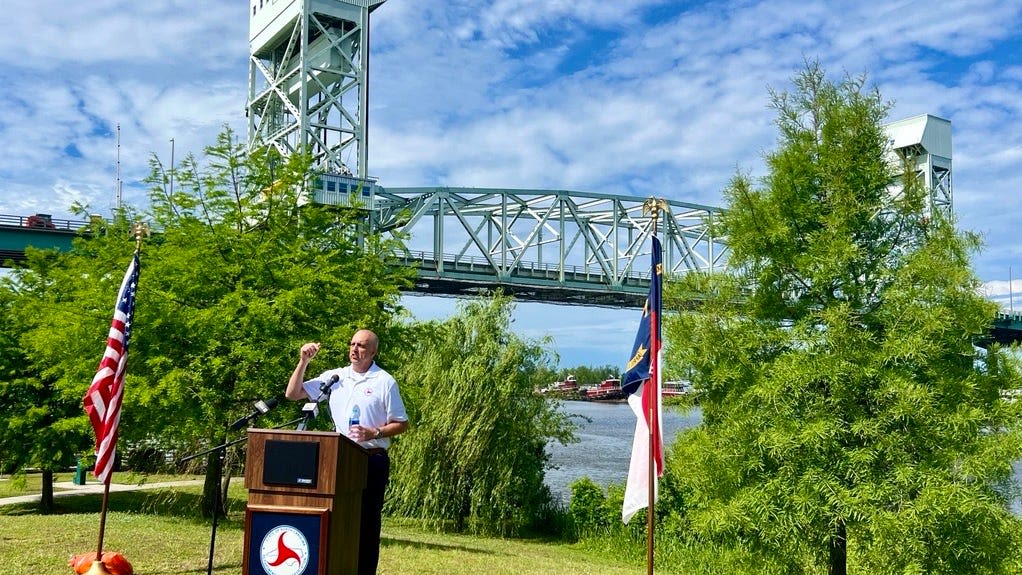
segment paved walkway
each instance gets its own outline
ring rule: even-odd
[[[103,484],[94,481],[88,482],[84,485],[77,485],[72,482],[54,482],[54,498],[58,498],[89,494],[102,494],[104,489]],[[193,485],[202,486],[204,480],[198,479],[138,484],[125,484],[111,483],[109,492],[129,491]],[[4,498],[0,498],[0,506],[39,502],[41,498],[41,494],[36,493],[27,495]]]

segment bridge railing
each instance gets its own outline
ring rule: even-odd
[[[407,250],[399,255],[399,260],[406,265],[415,265],[420,269],[433,272],[446,271],[453,271],[495,276],[496,272],[488,260],[479,256],[461,254],[443,253],[439,259],[432,251],[416,250]],[[521,261],[513,270],[513,275],[554,280],[560,280],[562,272],[566,281],[600,282],[609,280],[605,275],[594,270],[593,266],[586,266],[566,264],[562,266],[558,264],[529,261]],[[643,273],[633,271],[626,274],[626,278],[631,282],[648,284],[651,274],[647,271]]]
[[[1022,324],[1022,312],[1004,312],[1002,311],[997,313],[997,317],[998,321],[1003,322],[1009,323]]]
[[[10,215],[0,214],[0,226],[15,228],[34,229],[39,230],[76,232],[90,223],[88,221],[53,218],[45,214],[36,214],[28,216]]]

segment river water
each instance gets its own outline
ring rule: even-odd
[[[555,468],[546,470],[545,481],[552,492],[566,502],[570,497],[570,483],[587,476],[602,487],[612,483],[623,483],[627,476],[636,419],[627,403],[619,402],[563,401],[561,405],[562,411],[571,416],[577,427],[576,432],[580,442],[566,445],[554,442],[546,447]],[[669,447],[678,431],[698,425],[701,419],[701,412],[696,408],[690,412],[684,413],[671,409],[665,409],[662,415],[665,445]]]
[[[627,476],[636,419],[626,402],[613,402],[565,401],[561,403],[562,411],[572,417],[577,427],[576,434],[580,441],[566,446],[555,442],[547,446],[554,469],[546,470],[545,481],[555,496],[560,497],[566,503],[570,497],[570,483],[587,476],[602,487],[612,483],[623,483]],[[665,446],[670,447],[679,431],[700,424],[701,412],[698,408],[685,412],[666,407],[662,416]],[[1014,463],[1016,481],[1022,488],[1022,461]],[[1022,515],[1022,501],[1014,500],[1012,508],[1017,515]]]

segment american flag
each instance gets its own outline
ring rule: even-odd
[[[85,409],[88,414],[96,436],[95,450],[97,459],[93,472],[94,476],[104,484],[109,484],[115,458],[124,381],[139,272],[139,254],[137,249],[120,287],[105,351],[91,384],[83,400]]]

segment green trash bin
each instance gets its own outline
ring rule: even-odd
[[[86,481],[86,476],[87,470],[82,464],[81,459],[76,459],[76,467],[73,482],[76,485],[85,485]]]

